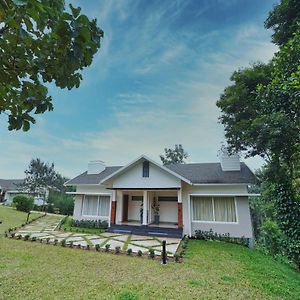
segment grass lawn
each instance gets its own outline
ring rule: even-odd
[[[71,217],[67,217],[64,223],[61,227],[61,230],[66,230],[72,232],[84,233],[99,234],[104,232],[106,230],[94,228],[90,228],[76,227],[72,226],[72,219]]]
[[[56,246],[4,238],[2,233],[0,240],[0,299],[131,299],[300,299],[300,274],[286,265],[279,263],[255,250],[250,250],[241,246],[219,242],[190,241],[185,262],[181,264],[171,263],[164,266],[157,261],[147,259],[103,253],[92,251],[64,248]],[[0,218],[5,222],[0,227],[2,232],[9,227],[16,225],[18,221],[22,222],[26,216],[4,207],[0,207]]]

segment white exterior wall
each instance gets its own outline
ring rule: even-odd
[[[208,231],[211,229],[215,232],[223,234],[228,233],[233,237],[243,237],[250,238],[253,236],[252,231],[252,227],[249,206],[248,197],[235,197],[236,201],[236,206],[238,223],[231,223],[205,222],[192,222],[192,212],[190,200],[190,195],[194,194],[195,195],[218,195],[227,194],[225,195],[245,194],[247,193],[247,189],[246,185],[236,185],[220,186],[216,185],[202,186],[190,186],[184,183],[182,191],[183,207],[183,216],[184,234],[193,235],[197,229],[200,230]]]
[[[143,164],[139,163],[128,170],[124,173],[115,178],[113,182],[113,188],[122,188],[126,189],[127,188],[175,188],[181,186],[181,180],[172,175],[166,171],[163,170],[151,163],[149,163],[149,177],[143,177]]]
[[[76,192],[79,193],[85,194],[86,193],[94,193],[106,195],[110,196],[110,197],[112,201],[112,195],[113,191],[111,190],[106,189],[103,185],[78,185],[76,188]],[[82,213],[82,207],[84,199],[84,195],[75,195],[74,200],[74,207],[73,218],[76,220],[95,220],[104,219],[100,217],[88,216],[83,216]]]

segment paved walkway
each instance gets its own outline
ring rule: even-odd
[[[59,242],[65,238],[67,244],[73,243],[74,246],[80,245],[82,247],[88,246],[93,247],[98,244],[101,248],[105,248],[106,243],[110,245],[110,249],[114,250],[118,246],[124,251],[130,248],[136,253],[140,250],[144,253],[147,253],[150,248],[154,249],[158,256],[161,252],[161,245],[163,240],[166,240],[167,244],[167,252],[169,256],[173,256],[179,245],[181,239],[175,238],[157,237],[110,233],[106,232],[99,234],[77,233],[56,230],[62,217],[58,215],[47,215],[24,227],[17,231],[16,236],[20,235],[22,236],[29,235],[38,239],[46,240],[48,237],[50,242],[56,240]]]

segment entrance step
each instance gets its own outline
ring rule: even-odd
[[[147,226],[139,226],[127,225],[123,225],[113,224],[115,225],[112,225],[108,228],[108,232],[126,234],[144,235],[155,236],[161,236],[178,238],[182,238],[183,233],[182,229],[172,228],[159,227]]]

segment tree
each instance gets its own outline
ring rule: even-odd
[[[247,156],[252,156],[259,155],[263,157],[269,154],[265,144],[266,138],[264,128],[264,123],[260,122],[261,112],[261,104],[259,100],[256,96],[256,89],[259,84],[264,85],[268,84],[270,82],[271,70],[271,64],[256,63],[249,67],[234,72],[230,79],[233,83],[232,85],[226,88],[216,104],[221,110],[222,114],[220,120],[225,129],[225,136],[228,144],[229,152],[233,152],[246,151]]]
[[[269,13],[267,20],[265,22],[265,27],[268,29],[273,29],[274,31],[272,38],[274,43],[281,46],[288,42],[289,39],[292,38],[294,32],[296,32],[298,25],[296,24],[300,22],[300,0],[282,0],[279,4],[275,6]]]
[[[25,132],[30,129],[30,124],[35,122],[34,115],[53,110],[52,98],[48,94],[48,90],[45,84],[54,82],[57,87],[71,89],[79,86],[82,79],[81,70],[91,64],[94,56],[100,47],[100,40],[103,36],[103,32],[97,25],[96,19],[90,21],[84,14],[80,14],[81,9],[69,5],[69,11],[65,7],[65,0],[59,0],[53,1],[47,0],[0,0],[0,114],[6,114],[8,118],[9,130],[18,130],[22,128]]]
[[[164,151],[165,152],[164,155],[160,155],[160,158],[163,164],[163,165],[167,165],[181,163],[185,163],[185,158],[186,160],[189,156],[187,152],[185,152],[181,144],[175,144],[175,148],[173,149],[169,148],[165,148]]]
[[[26,176],[23,183],[20,186],[20,188],[35,196],[39,196],[42,197],[44,202],[43,207],[50,189],[54,189],[57,190],[57,183],[60,176],[54,169],[54,163],[50,164],[43,162],[38,158],[36,159],[32,159],[28,167],[25,171]]]

